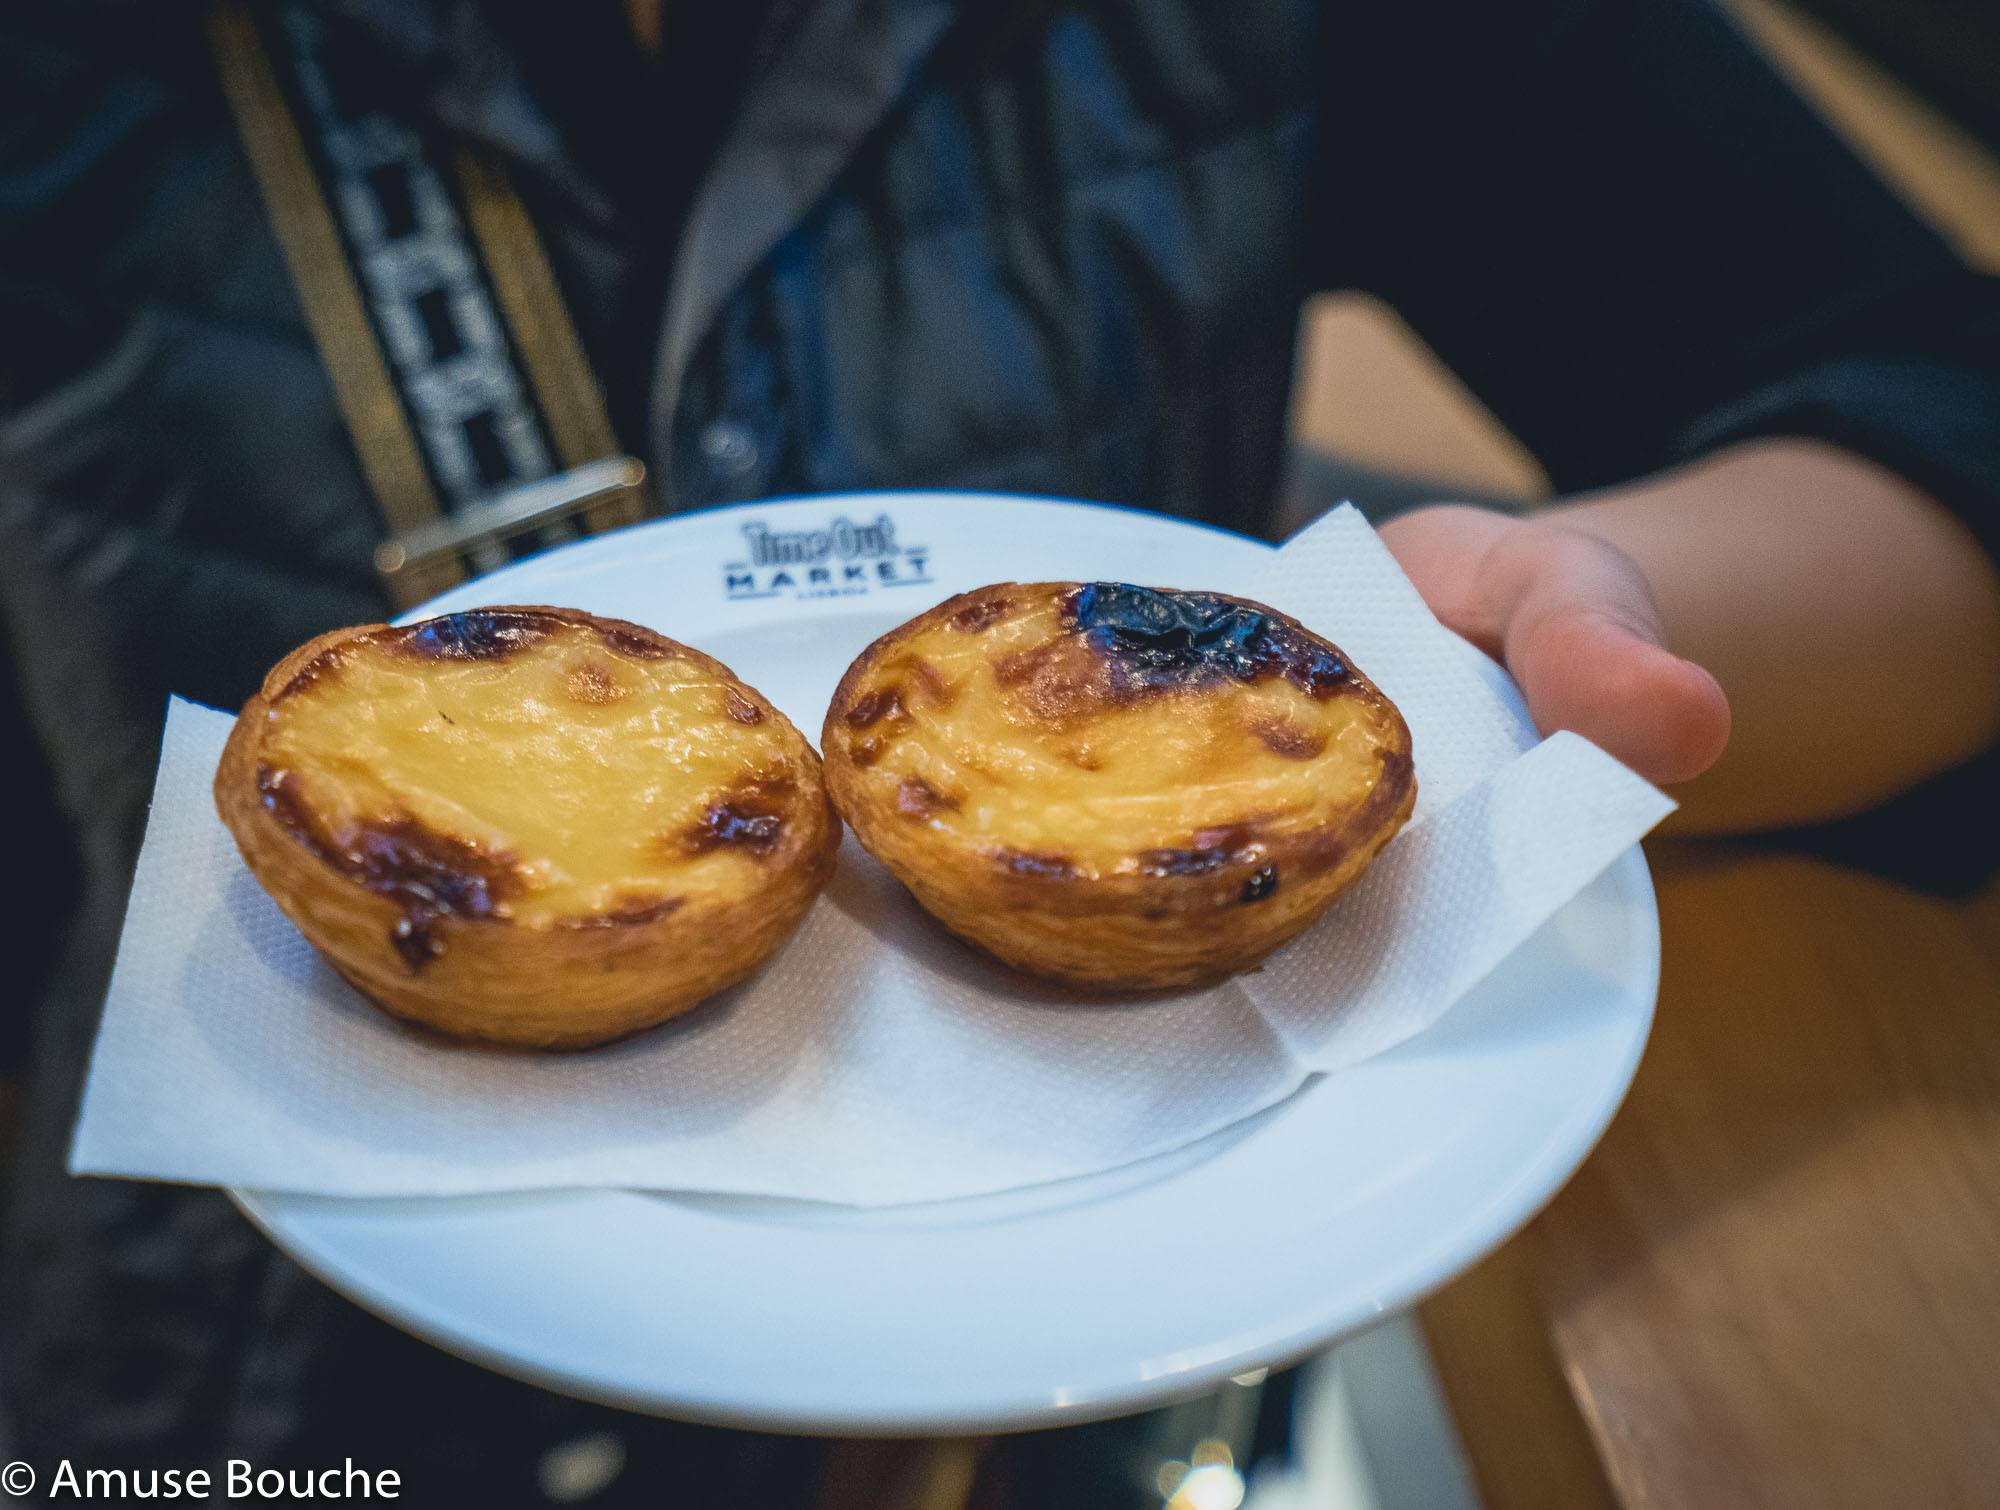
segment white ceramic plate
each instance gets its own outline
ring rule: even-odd
[[[454,1352],[572,1394],[678,1417],[817,1432],[935,1432],[1039,1426],[1138,1409],[1260,1365],[1291,1360],[1443,1283],[1525,1222],[1582,1160],[1622,1098],[1646,1038],[1658,978],[1657,919],[1648,872],[1635,847],[1431,1029],[1193,1147],[1114,1172],[995,1196],[871,1211],[765,1199],[586,1191],[432,1200],[345,1200],[235,1191],[240,1206],[286,1251],[352,1298]],[[753,681],[806,731],[817,731],[837,675],[870,640],[946,596],[990,581],[1109,578],[1196,587],[1267,548],[1241,537],[1136,512],[991,495],[875,494],[761,503],[662,521],[548,553],[450,592],[423,614],[494,603],[555,603],[642,622],[758,673]]]

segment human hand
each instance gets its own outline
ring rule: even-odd
[[[1534,724],[1545,734],[1564,728],[1581,734],[1652,782],[1670,784],[1689,780],[1716,762],[1730,735],[1730,707],[1714,675],[1665,649],[1658,613],[1644,574],[1628,555],[1606,541],[1547,520],[1513,518],[1477,508],[1443,505],[1411,511],[1384,524],[1380,536],[1442,622],[1504,664],[1521,688]]]

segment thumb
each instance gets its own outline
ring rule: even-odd
[[[1480,564],[1477,596],[1500,631],[1501,648],[1537,726],[1545,733],[1564,728],[1581,734],[1649,780],[1666,785],[1686,781],[1706,770],[1719,757],[1728,739],[1731,714],[1723,691],[1710,672],[1665,650],[1658,613],[1642,572],[1630,558],[1606,542],[1557,525],[1527,524],[1497,540]]]

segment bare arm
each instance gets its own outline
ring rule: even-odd
[[[1743,831],[1823,820],[1865,809],[1977,753],[2000,736],[2000,575],[1963,525],[1920,489],[1848,451],[1810,440],[1764,440],[1741,445],[1681,471],[1550,507],[1524,521],[1451,505],[1417,511],[1388,523],[1382,535],[1443,621],[1507,662],[1541,729],[1574,728],[1652,779],[1672,786],[1685,806],[1674,822],[1684,831]]]

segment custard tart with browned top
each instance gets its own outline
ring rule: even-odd
[[[1416,792],[1409,730],[1394,704],[1336,647],[1282,613],[1237,597],[1101,583],[997,584],[951,599],[878,640],[851,666],[836,692],[821,739],[832,799],[858,838],[948,928],[1018,969],[1065,983],[1115,992],[1206,985],[1249,967],[1311,924],[1358,879],[1410,815]]]
[[[462,612],[404,627],[369,625],[322,635],[280,663],[240,714],[215,777],[216,804],[252,872],[304,935],[357,990],[394,1017],[454,1037],[525,1047],[581,1049],[653,1026],[756,970],[794,929],[831,875],[841,833],[814,750],[777,709],[713,658],[637,625],[554,607],[501,607]]]

